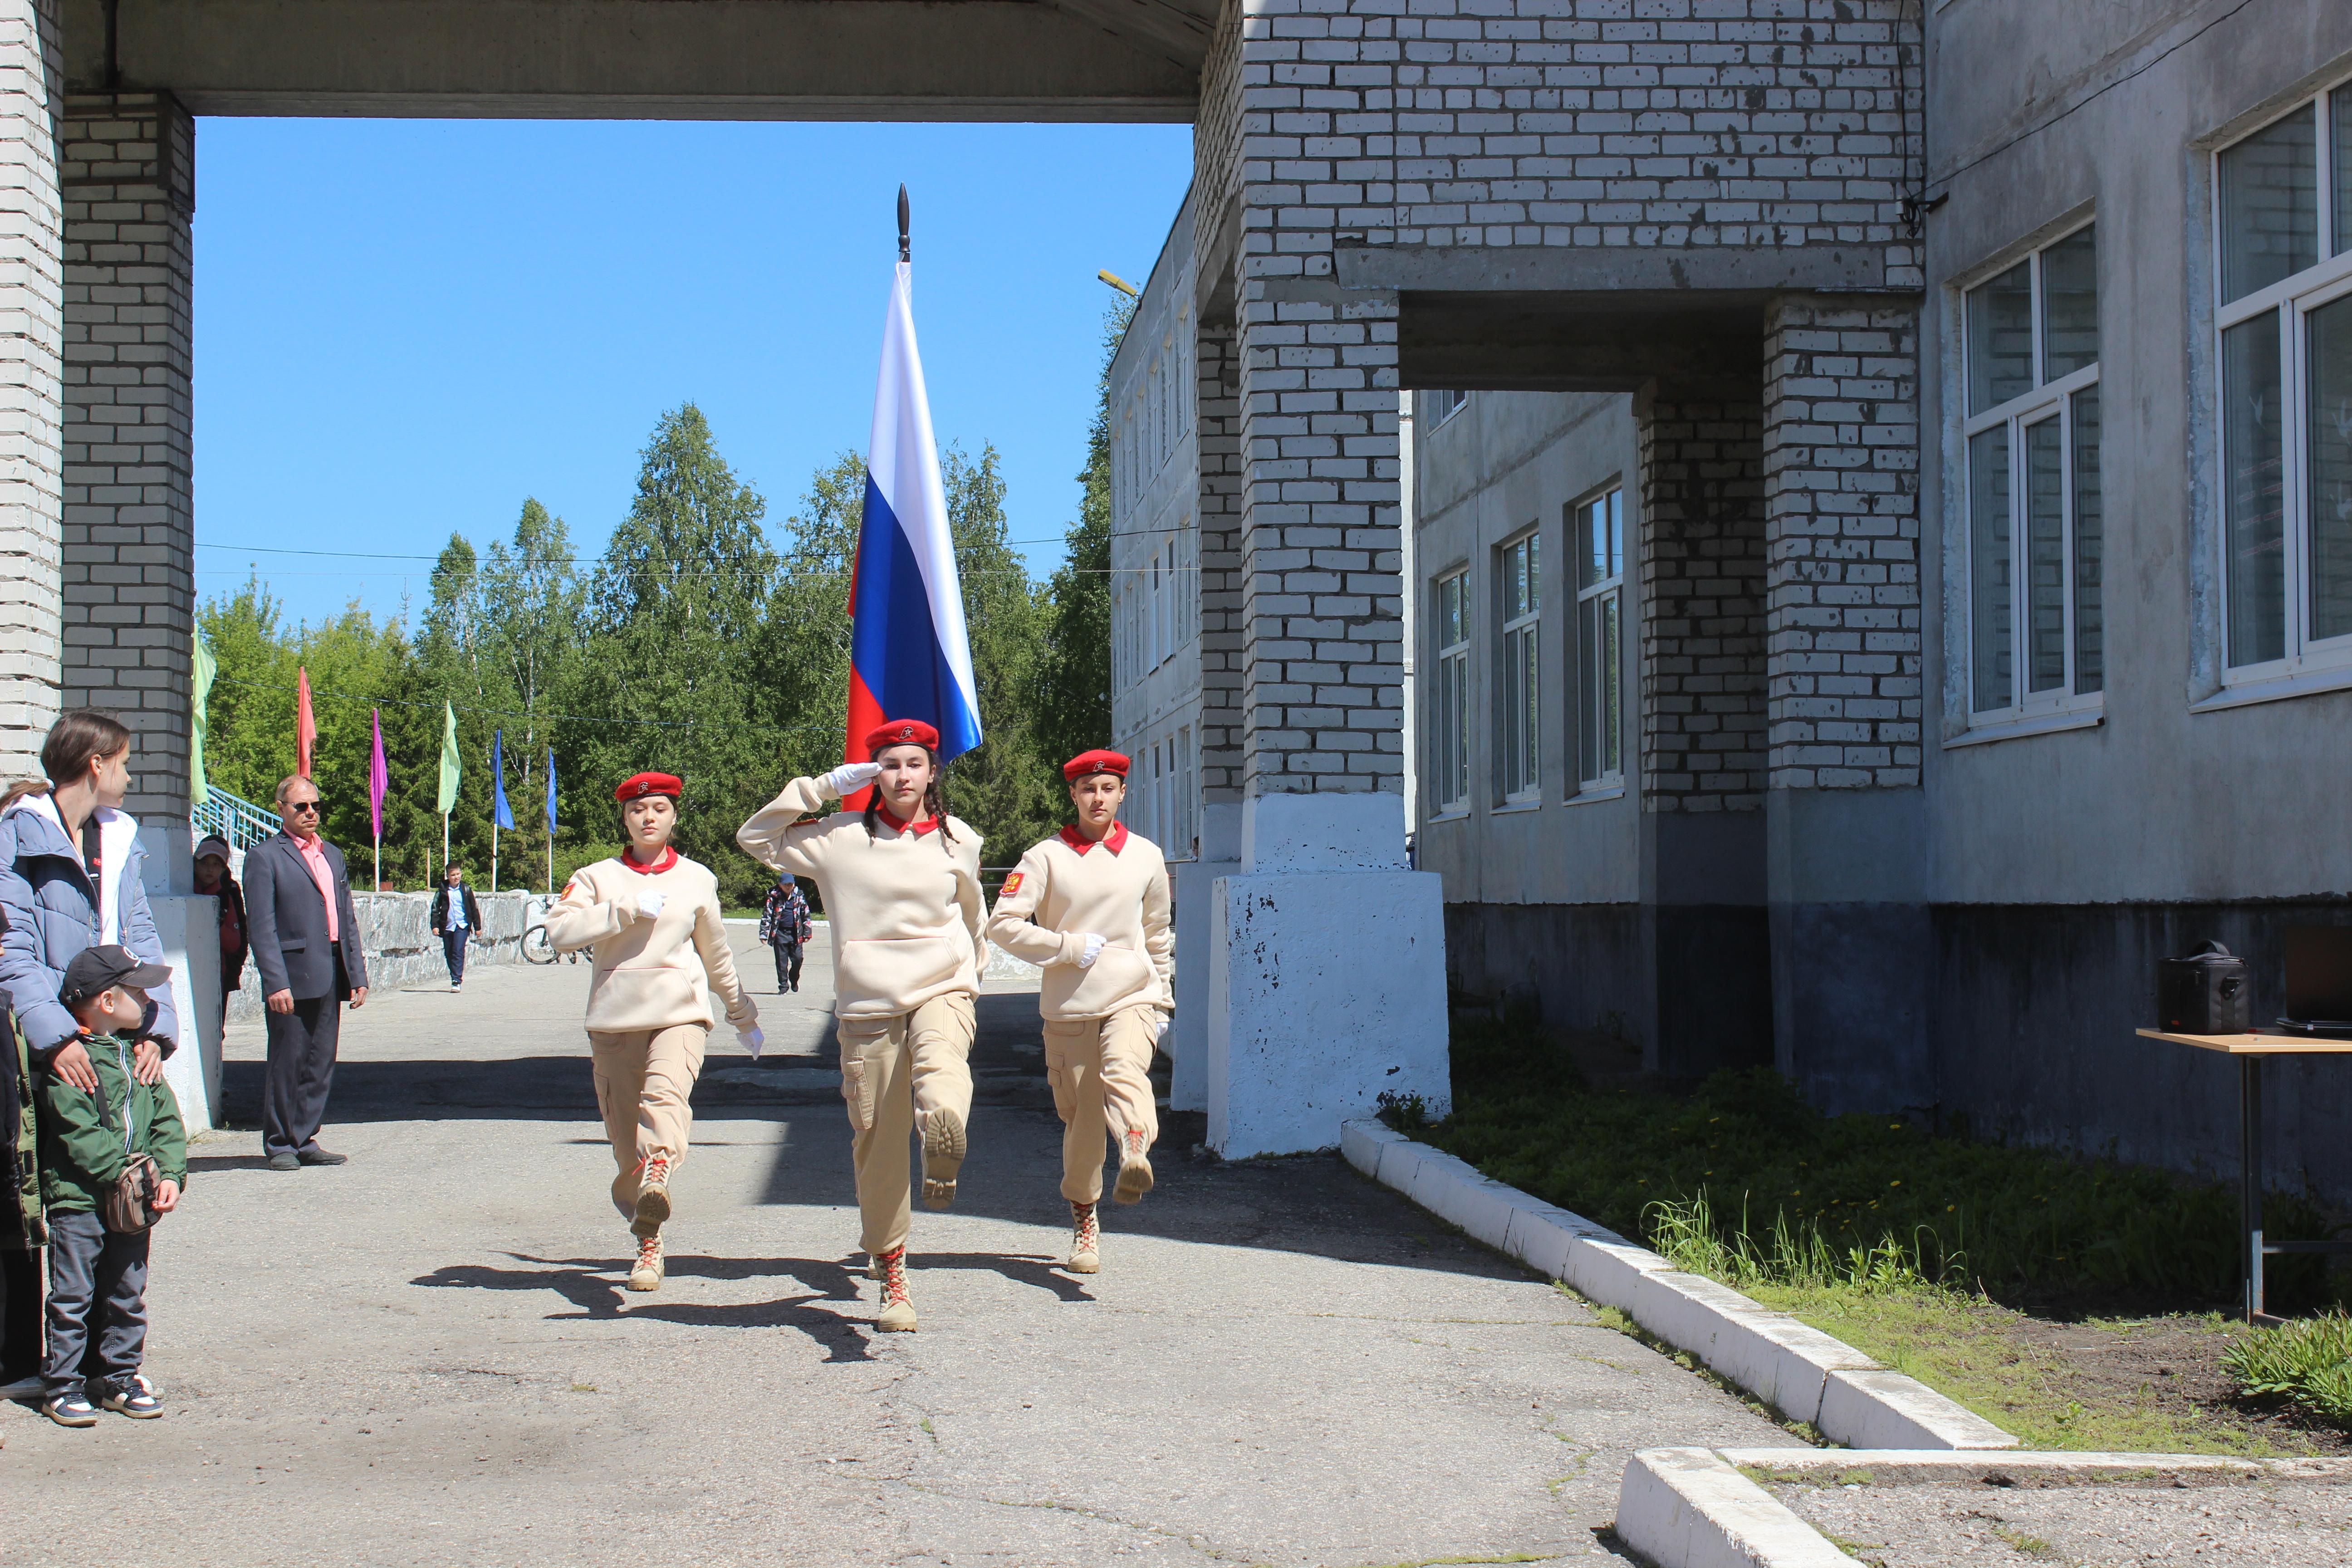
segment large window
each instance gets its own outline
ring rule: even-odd
[[[2230,681],[2261,680],[2352,664],[2352,83],[2319,95],[2216,154],[2217,311],[2226,665]]]
[[[1605,788],[1622,783],[1622,646],[1623,566],[1622,488],[1613,489],[1573,509],[1572,537],[1575,541],[1578,582],[1576,659],[1579,779],[1583,789]]]
[[[1965,300],[1970,709],[1978,724],[2096,706],[2105,678],[2101,595],[2104,549],[2100,472],[2099,324],[2095,226],[2076,229],[1969,290]]]
[[[1500,563],[1500,630],[1497,729],[1497,773],[1506,802],[1535,798],[1539,789],[1540,619],[1540,535],[1530,533],[1503,547]]]
[[[1436,647],[1430,712],[1431,787],[1434,809],[1441,813],[1465,809],[1468,795],[1469,732],[1467,573],[1458,572],[1439,579],[1434,586],[1433,636]]]

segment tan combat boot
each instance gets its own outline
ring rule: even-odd
[[[667,1157],[656,1154],[648,1157],[641,1163],[640,1190],[635,1209],[635,1232],[643,1237],[650,1229],[656,1230],[671,1217],[672,1210],[668,1186],[673,1163]]]
[[[1154,1173],[1149,1162],[1143,1131],[1130,1129],[1125,1133],[1120,1145],[1121,1163],[1113,1194],[1115,1201],[1124,1205],[1134,1204],[1154,1185]]]
[[[967,1138],[964,1123],[956,1111],[942,1108],[923,1114],[921,1134],[923,1155],[923,1200],[927,1209],[947,1209],[955,1198],[959,1171],[966,1154]]]
[[[917,1330],[917,1318],[908,1291],[905,1265],[905,1248],[903,1245],[877,1258],[882,1281],[881,1308],[876,1325],[879,1332],[911,1332]]]
[[[637,1255],[628,1278],[627,1288],[634,1291],[654,1291],[661,1286],[666,1270],[663,1245],[657,1230],[640,1237]]]
[[[1072,1273],[1092,1275],[1099,1270],[1099,1233],[1096,1203],[1071,1203],[1074,1225],[1071,1256],[1066,1266]]]

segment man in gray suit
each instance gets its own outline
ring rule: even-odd
[[[275,794],[285,830],[249,847],[244,867],[250,951],[265,993],[268,1054],[263,1115],[266,1153],[272,1171],[341,1164],[347,1156],[327,1152],[316,1142],[336,1058],[341,1002],[362,1006],[368,988],[363,947],[341,852],[320,838],[320,794],[311,780],[298,774],[283,779]]]

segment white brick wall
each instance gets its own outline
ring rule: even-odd
[[[59,374],[62,351],[61,206],[58,185],[55,122],[60,105],[57,0],[0,0],[0,773],[10,779],[38,775],[38,747],[59,710],[59,560],[62,447]]]
[[[1401,788],[1402,684],[1395,416],[1397,297],[1336,283],[1343,246],[1551,247],[1592,253],[1836,246],[1856,288],[1921,288],[1920,251],[1901,214],[1920,160],[1918,23],[1913,0],[1245,0],[1228,9],[1204,76],[1194,185],[1206,258],[1225,214],[1235,214],[1242,520],[1234,586],[1240,620],[1239,766],[1244,792]],[[1767,780],[1787,788],[1916,782],[1916,521],[1899,438],[1913,394],[1874,391],[1885,360],[1916,353],[1904,306],[1851,328],[1911,344],[1868,352],[1830,407],[1793,362],[1738,416],[1749,481],[1736,550],[1709,564],[1737,576],[1684,582],[1685,561],[1657,581],[1695,613],[1643,652],[1675,685],[1654,706],[1643,768],[1675,809],[1754,806]],[[1644,483],[1696,495],[1711,480],[1645,473]],[[1769,680],[1772,756],[1766,758],[1767,655],[1792,662]],[[1797,351],[1797,315],[1783,312],[1782,353]],[[1769,647],[1763,569],[1772,561]],[[1772,506],[1761,506],[1768,437]]]
[[[1923,692],[1918,489],[1918,315],[1914,308],[1885,301],[1782,298],[1767,319],[1764,456],[1770,542],[1768,572],[1771,784],[1778,788],[1904,786],[1919,784]]]
[[[166,96],[128,95],[68,98],[61,141],[65,205],[64,701],[112,710],[139,733],[129,810],[156,818],[186,815],[193,587],[191,402],[193,121]]]
[[[1654,391],[1636,401],[1641,497],[1640,773],[1644,811],[1736,811],[1759,809],[1765,783],[1765,531],[1762,462],[1763,409],[1756,403],[1707,393]]]

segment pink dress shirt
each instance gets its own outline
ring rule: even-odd
[[[339,942],[339,900],[336,897],[332,869],[325,856],[322,840],[315,836],[307,839],[297,838],[298,848],[320,892],[325,905],[327,935],[331,942]]]

